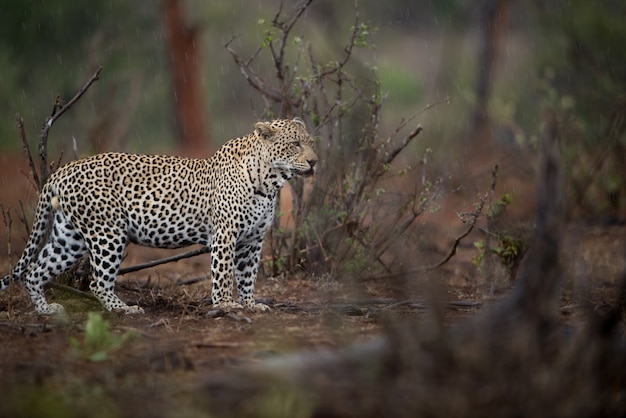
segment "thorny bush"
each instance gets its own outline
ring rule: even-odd
[[[395,130],[389,134],[381,132],[380,126],[382,111],[386,96],[383,92],[375,68],[355,62],[355,49],[360,48],[374,48],[369,39],[376,28],[360,20],[357,7],[350,34],[340,58],[322,63],[310,42],[291,32],[307,11],[311,0],[287,15],[280,9],[270,23],[260,47],[246,60],[232,47],[233,37],[225,45],[248,83],[263,99],[265,110],[262,118],[302,116],[314,136],[318,138],[318,153],[321,165],[319,174],[311,181],[299,179],[292,183],[290,214],[293,220],[292,227],[281,229],[280,217],[287,214],[279,213],[267,240],[270,254],[265,263],[271,275],[302,270],[317,273],[357,273],[373,268],[392,273],[385,256],[393,242],[412,232],[416,220],[433,202],[441,191],[440,182],[428,180],[425,170],[428,153],[419,161],[422,173],[409,166],[394,168],[394,161],[423,129],[418,125],[406,135],[407,126],[415,117],[401,120]],[[392,178],[400,176],[415,177],[407,193],[394,190]],[[264,74],[258,62],[270,57],[271,67]],[[360,78],[352,73],[367,74]]]

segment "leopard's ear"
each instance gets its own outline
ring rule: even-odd
[[[255,125],[255,129],[259,135],[260,136],[265,139],[269,139],[275,134],[275,130],[273,129],[272,128],[270,123],[268,122],[257,122]]]
[[[305,122],[299,117],[296,117],[292,119],[293,122],[297,124],[301,125],[301,126],[306,128]]]

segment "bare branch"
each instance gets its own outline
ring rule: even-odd
[[[18,130],[20,134],[20,138],[22,143],[23,149],[26,155],[30,169],[31,169],[31,175],[37,187],[40,185],[39,178],[28,142],[26,136],[24,128],[24,120],[18,112],[16,115],[16,123]]]
[[[418,124],[416,128],[406,136],[398,146],[388,154],[386,158],[382,160],[382,165],[386,165],[391,164],[400,152],[423,130],[422,126]]]
[[[462,240],[470,234],[475,227],[476,223],[480,216],[484,207],[488,195],[483,195],[480,200],[480,202],[475,212],[472,213],[470,220],[468,224],[468,228],[461,234],[456,238],[449,252],[442,260],[435,264],[430,266],[420,268],[419,271],[428,271],[433,270],[442,266],[448,262],[456,253],[458,247]]]
[[[488,194],[484,194],[480,199],[475,211],[469,214],[469,220],[463,222],[468,224],[468,228],[462,233],[456,237],[447,255],[441,260],[433,265],[415,268],[390,275],[391,274],[380,275],[363,278],[364,281],[387,279],[391,278],[395,276],[430,271],[438,268],[450,261],[455,254],[462,240],[468,236],[472,232],[475,227],[477,222],[481,215],[487,200]],[[464,218],[461,213],[459,217]]]
[[[274,59],[275,67],[278,80],[284,81],[283,61],[285,52],[285,47],[287,43],[287,39],[291,31],[301,16],[311,4],[313,0],[309,0],[301,6],[298,10],[284,21],[279,21],[280,14],[282,13],[282,2],[279,9],[272,23],[276,27],[281,30],[282,34],[280,41],[280,45],[279,52],[276,54],[272,44],[269,45]]]
[[[250,64],[251,60],[244,62],[237,53],[230,45],[235,38],[234,36],[224,45],[233,58],[240,71],[250,86],[261,93],[264,96],[269,98],[275,102],[280,102],[283,100],[283,96],[270,86],[259,76],[251,69]]]
[[[21,215],[19,220],[24,226],[26,235],[24,236],[29,237],[30,235],[30,229],[26,214],[26,212],[22,201],[20,199],[19,203],[20,205]]]
[[[141,264],[120,269],[118,274],[121,275],[133,272],[152,267],[159,265],[177,261],[183,259],[189,258],[210,252],[210,247],[203,247],[196,250],[191,251],[164,258]]]
[[[330,75],[337,72],[341,72],[345,66],[352,56],[353,49],[355,45],[357,35],[359,28],[359,23],[360,21],[359,16],[358,5],[358,1],[355,1],[355,20],[350,37],[348,42],[344,48],[345,56],[343,60],[337,63],[337,65],[328,68],[319,74],[323,77]]]
[[[55,99],[50,117],[46,119],[40,135],[39,147],[40,169],[40,183],[37,184],[37,190],[41,191],[49,175],[48,158],[48,141],[47,141],[49,130],[52,124],[47,121],[51,121],[57,113],[57,110],[60,108],[61,98],[58,94]]]
[[[46,122],[48,129],[53,125],[56,120],[68,110],[74,103],[80,99],[89,88],[95,81],[99,80],[99,76],[103,68],[104,67],[99,67],[86,83],[83,85],[70,101],[68,102],[56,112]]]
[[[3,220],[6,229],[7,239],[7,257],[10,259],[12,255],[12,241],[11,237],[12,225],[12,221],[11,214],[9,209],[5,209],[3,205],[0,202],[0,211],[2,212]]]
[[[62,106],[60,106],[61,102],[60,95],[56,98],[51,115],[46,120],[41,130],[39,144],[40,168],[38,187],[40,191],[49,174],[47,144],[49,131],[53,124],[59,118],[75,103],[79,100],[93,83],[98,80],[102,67],[99,67],[96,71],[90,78],[79,90],[69,102]]]

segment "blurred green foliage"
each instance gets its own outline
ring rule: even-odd
[[[15,113],[19,112],[25,119],[29,141],[35,142],[41,125],[57,94],[67,100],[100,64],[104,67],[101,78],[75,108],[56,124],[51,137],[51,150],[69,148],[73,137],[77,138],[80,155],[93,152],[92,142],[106,142],[107,131],[94,133],[94,127],[107,109],[112,108],[122,114],[133,113],[120,148],[132,151],[165,151],[174,146],[172,106],[173,102],[158,2],[147,1],[129,2],[122,0],[95,0],[87,4],[68,0],[28,0],[17,2],[8,2],[0,6],[0,93],[4,100],[0,101],[0,148],[18,149],[20,145],[14,121]],[[189,25],[201,31],[205,95],[211,140],[216,147],[229,138],[248,132],[255,120],[263,114],[263,103],[255,98],[222,45],[231,37],[240,35],[236,47],[245,55],[258,47],[266,36],[266,25],[258,25],[258,21],[271,22],[281,3],[277,0],[267,0],[256,3],[188,0],[183,2]],[[341,52],[340,37],[349,34],[354,5],[350,2],[337,2],[318,0],[303,30],[314,43],[316,51],[330,56]],[[384,23],[401,21],[406,29],[414,17],[419,17],[415,2],[398,1],[393,8],[381,7],[374,1],[363,1],[360,6],[365,16],[374,16]],[[134,97],[130,93],[137,82],[141,95]],[[399,74],[411,74],[398,69]]]
[[[15,125],[15,112],[24,116],[27,134],[31,142],[35,142],[44,119],[50,113],[56,96],[68,101],[76,91],[101,64],[105,69],[97,86],[85,96],[84,101],[56,124],[51,137],[52,150],[70,146],[72,135],[78,139],[80,153],[90,153],[90,130],[105,106],[123,107],[131,73],[142,73],[151,83],[146,83],[149,89],[141,105],[140,121],[135,126],[150,121],[163,130],[164,124],[154,123],[165,115],[154,115],[150,103],[154,95],[151,88],[157,73],[163,72],[163,65],[158,62],[161,54],[150,36],[140,36],[156,27],[156,10],[117,0],[84,3],[67,0],[29,0],[16,2],[6,2],[1,6],[0,19],[0,89],[3,99],[0,103],[0,147],[16,148],[21,146]]]
[[[103,361],[107,359],[107,353],[111,352],[120,348],[133,334],[129,332],[121,334],[115,334],[110,331],[108,322],[104,319],[100,313],[90,311],[84,329],[84,337],[80,340],[73,337],[70,340],[70,346],[80,355],[90,361],[97,362]]]
[[[160,18],[160,3],[151,1],[95,0],[88,3],[65,0],[26,0],[2,3],[0,11],[0,148],[18,150],[20,145],[15,124],[16,111],[24,117],[29,139],[33,144],[57,94],[67,100],[100,64],[105,68],[100,79],[75,108],[56,123],[51,134],[51,153],[69,149],[75,136],[80,156],[100,149],[142,152],[171,152],[176,143],[173,126],[173,98]],[[589,176],[597,176],[591,187],[600,190],[593,194],[587,188],[571,196],[606,194],[599,205],[624,207],[624,179],[618,162],[613,159],[598,170],[598,146],[605,155],[618,155],[625,143],[623,130],[615,131],[615,112],[623,112],[626,71],[626,4],[622,1],[587,2],[583,0],[512,2],[489,105],[495,141],[532,146],[541,129],[541,111],[547,107],[562,109],[562,122],[568,129],[564,152],[574,157],[568,163],[579,171],[569,173],[570,178],[584,186]],[[436,155],[454,155],[469,127],[470,115],[475,102],[475,80],[482,67],[477,55],[477,33],[481,12],[475,3],[464,1],[393,0],[385,2],[362,0],[358,3],[362,22],[367,22],[367,46],[357,53],[365,79],[368,69],[377,68],[382,93],[388,93],[382,128],[394,129],[400,117],[415,114],[426,105],[450,97],[450,105],[422,115],[429,134],[414,147],[438,146],[447,148]],[[268,31],[281,1],[236,2],[183,0],[188,24],[200,31],[205,112],[210,132],[206,133],[214,148],[226,140],[248,132],[256,119],[267,116],[266,104],[245,82],[223,44],[236,35],[234,47],[244,56],[249,56],[273,34]],[[354,2],[316,0],[294,34],[294,40],[309,39],[318,58],[325,62],[340,56],[354,20]],[[270,60],[260,57],[256,62],[256,71],[269,78],[273,70]],[[294,63],[297,56],[287,54],[287,61]],[[121,136],[117,142],[108,142],[113,135]]]
[[[608,0],[593,3],[582,0],[561,0],[552,2],[536,2],[535,7],[539,30],[535,39],[537,43],[537,101],[542,106],[556,110],[559,118],[561,147],[566,164],[569,203],[572,207],[570,216],[577,217],[582,214],[612,218],[626,209],[626,134],[626,32],[626,1]]]
[[[0,414],[7,417],[18,418],[72,418],[77,417],[110,418],[123,416],[119,405],[111,401],[111,397],[102,383],[86,382],[76,376],[68,381],[58,382],[50,378],[46,383],[28,384],[21,382],[10,386],[0,405]]]

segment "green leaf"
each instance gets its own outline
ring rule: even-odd
[[[101,362],[107,359],[107,355],[105,351],[97,351],[88,357],[89,360],[93,362]]]

